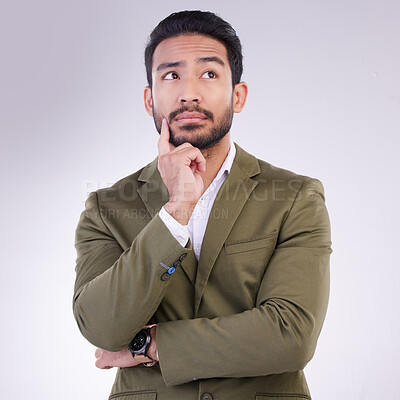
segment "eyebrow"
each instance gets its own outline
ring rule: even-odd
[[[218,58],[220,57],[213,56],[211,57],[204,57],[196,59],[196,62],[201,63],[215,62],[221,65],[221,66],[225,66],[225,64],[222,59]]]
[[[184,66],[187,63],[180,61],[175,61],[177,62],[173,62],[161,63],[157,68],[157,72],[165,69]],[[210,57],[205,57],[197,58],[196,61],[198,63],[202,63],[215,62],[221,65],[221,66],[225,66],[225,64],[223,60],[218,57],[214,56]]]
[[[178,61],[179,62],[171,62],[163,63],[159,65],[158,64],[157,71],[162,71],[160,70],[171,68],[183,66],[186,63],[182,62]]]

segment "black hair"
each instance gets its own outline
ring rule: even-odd
[[[196,34],[210,37],[219,41],[226,47],[227,51],[229,64],[232,72],[232,85],[234,86],[240,82],[243,71],[243,58],[241,44],[236,32],[230,24],[212,12],[196,10],[184,11],[173,13],[160,22],[154,29],[150,35],[145,51],[145,63],[148,85],[152,88],[152,69],[153,55],[156,48],[162,41],[168,38],[184,35],[192,34]]]

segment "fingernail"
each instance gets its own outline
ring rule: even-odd
[[[96,349],[95,353],[95,357],[98,358],[100,358],[102,351],[101,353],[101,349]]]

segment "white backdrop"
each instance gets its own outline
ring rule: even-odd
[[[108,185],[140,168],[156,156],[157,133],[143,106],[145,79],[143,52],[148,34],[160,20],[174,11],[199,8],[216,12],[233,25],[242,41],[245,58],[244,80],[249,84],[250,92],[245,110],[233,120],[232,137],[246,150],[273,164],[318,178],[323,182],[331,218],[333,241],[331,295],[328,313],[315,356],[305,370],[315,400],[399,398],[397,386],[400,368],[399,299],[399,209],[396,205],[399,200],[400,68],[400,1],[365,1],[251,0],[233,5],[231,1],[201,1],[137,2],[133,0],[14,0],[0,3],[0,28],[1,230],[2,262],[0,284],[2,326],[0,336],[2,345],[0,367],[1,399],[106,399],[116,371],[102,371],[94,368],[94,348],[80,334],[72,315],[75,251],[73,247],[74,231],[88,192]]]

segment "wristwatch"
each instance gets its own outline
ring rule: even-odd
[[[135,336],[130,343],[129,342],[128,348],[134,358],[137,355],[142,355],[147,356],[147,352],[150,346],[151,342],[150,328],[144,328],[146,329],[141,329]]]

